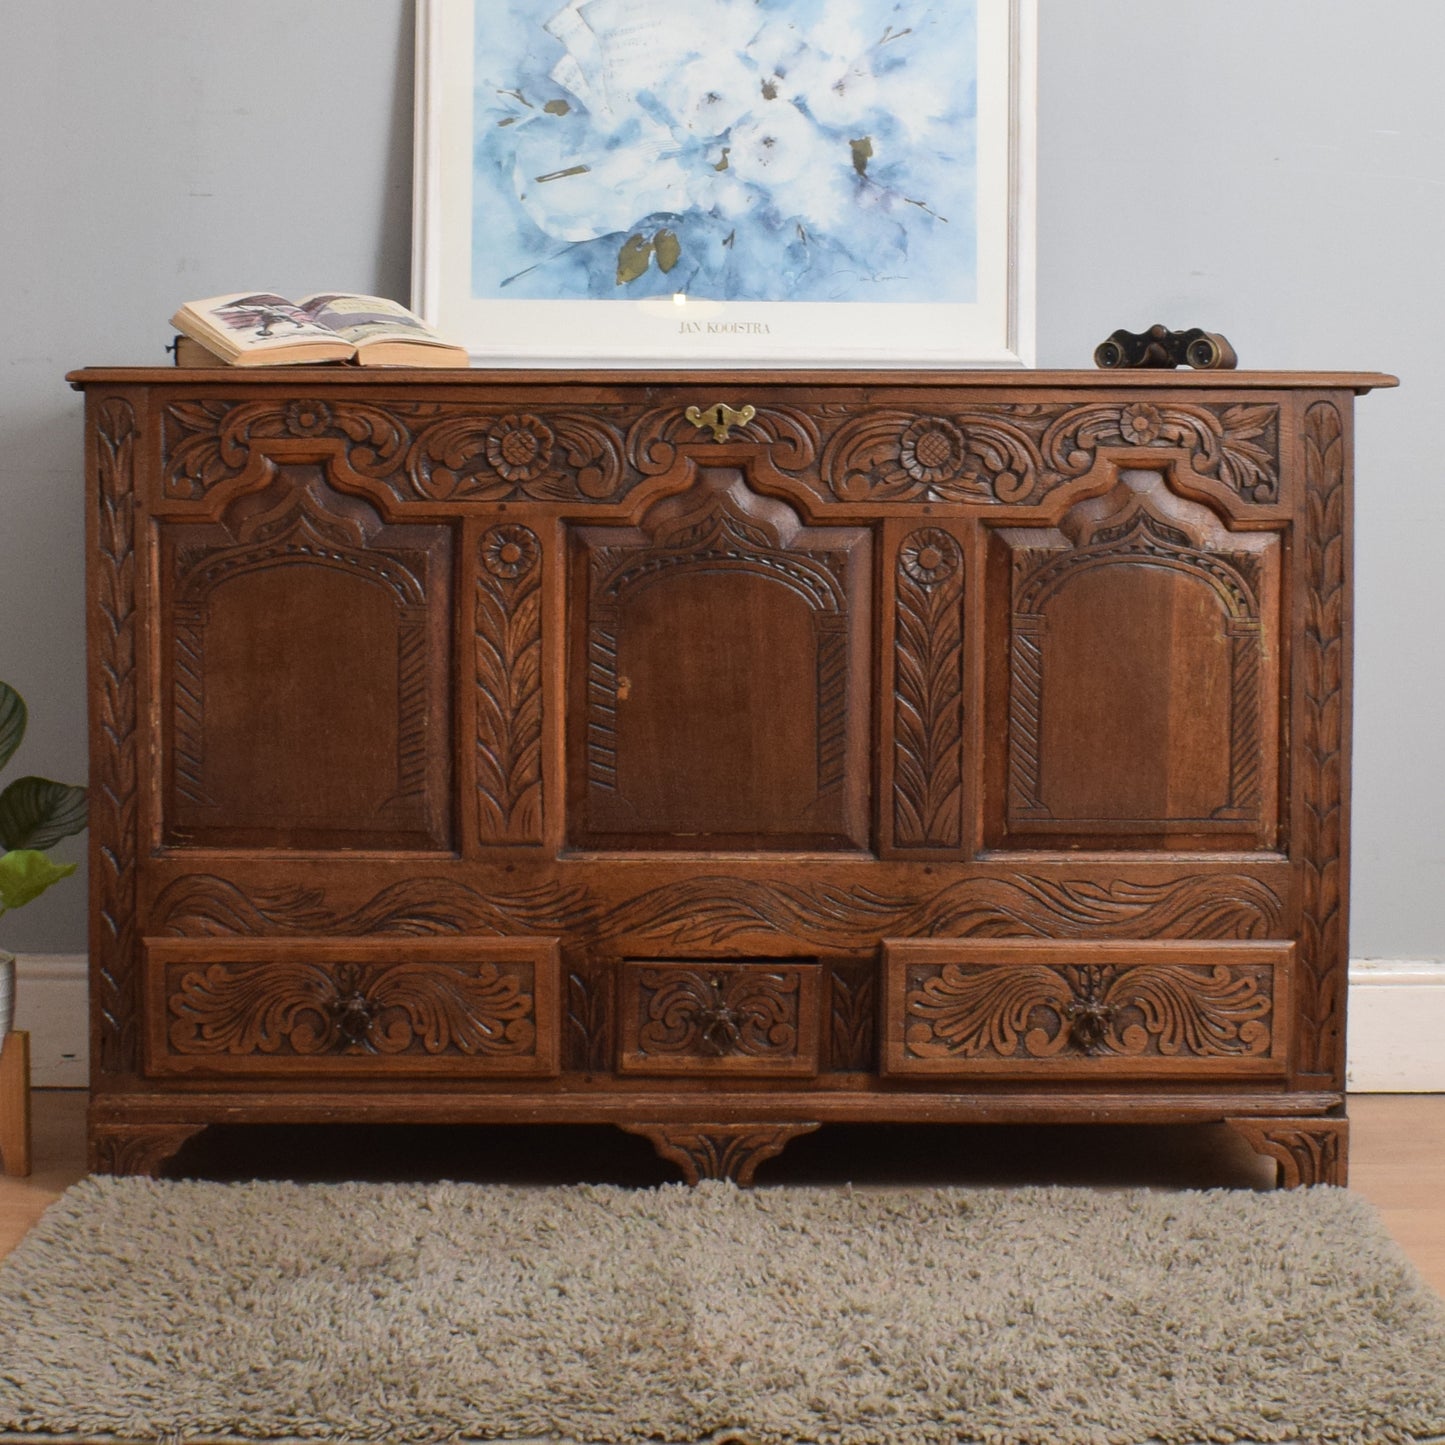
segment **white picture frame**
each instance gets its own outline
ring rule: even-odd
[[[887,85],[934,89],[941,101],[917,127],[930,139],[910,158],[906,139],[884,147],[898,162],[882,181],[868,175],[872,140],[852,137],[847,118],[806,132],[800,176],[827,175],[828,194],[766,168],[778,120],[824,114],[828,102],[799,91],[785,113],[766,108],[696,120],[699,73],[710,105],[711,57],[673,68],[678,109],[662,118],[682,139],[659,153],[656,95],[628,92],[626,81],[682,46],[685,21],[725,21],[737,0],[418,0],[412,307],[430,324],[486,366],[674,368],[775,367],[1019,368],[1034,365],[1035,0],[915,0],[934,37],[926,49],[907,27],[884,38],[901,42],[886,74],[870,49],[846,73],[856,90],[872,85],[883,117]],[[685,187],[713,185],[695,149],[700,142],[712,171],[727,170],[735,148],[744,158],[720,203],[704,188],[690,211],[659,203],[656,172],[676,173]],[[956,226],[907,192],[910,161],[962,196],[972,227]],[[726,282],[700,273],[715,260],[729,204],[741,207],[756,248],[746,264],[729,255]],[[605,164],[578,183],[588,164],[562,164],[536,177],[535,147],[553,147],[564,162],[579,155],[577,143],[598,146],[606,117]],[[959,39],[958,97],[937,90],[952,74],[938,59],[939,41],[962,8],[976,27]],[[767,70],[768,54],[741,49],[715,63],[731,77]],[[972,297],[946,293],[969,285],[963,264],[950,271],[948,249],[972,233]],[[972,119],[958,121],[958,152],[937,112],[966,106],[968,83],[976,78]],[[638,130],[627,106],[642,111],[650,140],[636,144],[637,161],[613,137]],[[809,258],[786,283],[771,262],[784,246]],[[814,0],[774,0],[772,13],[829,14]],[[787,87],[833,74],[820,62],[787,70]],[[887,246],[847,252],[875,224]],[[815,48],[845,53],[850,36],[832,31]],[[812,285],[809,300],[753,293]],[[830,208],[834,224],[810,235],[808,219]],[[864,18],[879,0],[855,0],[841,12]],[[971,154],[974,169],[943,164],[946,154]],[[838,159],[842,143],[852,148],[853,176]],[[530,79],[512,85],[525,49]],[[617,227],[629,203],[649,210]],[[886,249],[906,258],[903,266],[876,261]],[[842,300],[823,289],[855,284]],[[603,172],[627,164],[618,185]],[[563,188],[545,192],[537,182],[560,180]],[[801,193],[811,209],[789,214]]]

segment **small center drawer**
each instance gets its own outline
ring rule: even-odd
[[[739,960],[721,961],[625,959],[619,968],[620,1073],[653,1075],[814,1076],[819,1072],[819,963],[815,960]]]

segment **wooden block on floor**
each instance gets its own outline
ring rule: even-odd
[[[5,1174],[12,1177],[28,1176],[31,1171],[31,1117],[29,1035],[27,1031],[13,1030],[5,1036],[0,1047],[0,1154]]]

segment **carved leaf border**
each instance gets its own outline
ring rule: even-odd
[[[138,790],[134,482],[135,449],[139,431],[134,407],[125,399],[110,397],[98,403],[96,428],[97,512],[92,637],[98,686],[92,723],[99,761],[92,788],[90,825],[98,868],[94,886],[99,935],[97,970],[101,1070],[116,1074],[134,1067],[136,1055],[136,996],[137,794]]]

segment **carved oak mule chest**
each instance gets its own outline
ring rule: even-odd
[[[750,1177],[793,1136],[833,1121],[1229,1121],[1293,1183],[1343,1180],[1351,403],[1387,376],[1338,374],[383,372],[289,367],[251,371],[89,370],[71,378],[87,395],[92,770],[93,1167],[151,1172],[207,1123],[339,1121],[604,1122],[644,1134],[688,1176]]]

